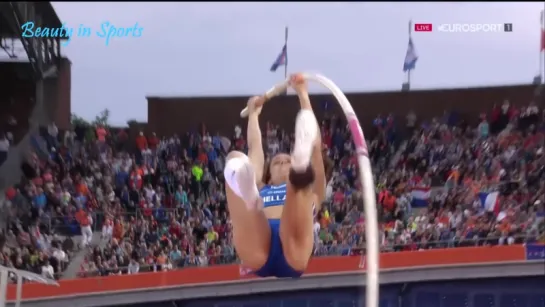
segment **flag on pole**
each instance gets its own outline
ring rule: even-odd
[[[412,199],[411,204],[412,207],[419,208],[424,208],[428,206],[431,196],[431,187],[416,187],[412,189],[411,194]]]
[[[500,212],[500,201],[499,196],[500,196],[499,192],[480,192],[478,195],[481,205],[484,210],[488,212],[492,212],[497,216]]]
[[[411,37],[410,36],[406,55],[404,60],[403,71],[406,72],[415,69],[415,65],[418,59],[418,55],[417,54]]]
[[[283,47],[281,52],[276,59],[272,65],[270,69],[271,72],[275,72],[278,68],[278,67],[287,65],[287,45],[286,43]]]

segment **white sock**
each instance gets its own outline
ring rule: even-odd
[[[312,152],[314,145],[319,133],[319,128],[314,114],[311,110],[303,109],[299,111],[296,119],[295,134],[295,140],[294,149],[291,155],[291,168],[297,172],[305,172],[310,164],[311,160]]]

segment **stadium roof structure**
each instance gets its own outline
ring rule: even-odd
[[[17,80],[33,80],[33,72],[32,67],[29,61],[0,61],[0,75],[11,76],[17,78]]]
[[[33,2],[35,6],[36,9],[36,13],[41,15],[40,16],[42,17],[43,26],[51,28],[58,28],[62,27],[62,24],[51,3],[52,2]]]
[[[52,2],[2,2],[0,5],[0,12],[2,12],[0,15],[0,37],[5,38],[12,38],[19,39],[18,33],[14,31],[13,27],[5,16],[5,14],[9,14],[13,12],[13,7],[16,7],[20,9],[27,5],[33,5],[35,14],[41,18],[43,27],[56,28],[62,27],[62,24],[51,3]],[[29,20],[23,20],[22,23],[23,23]]]
[[[0,14],[0,38],[17,38],[17,34],[13,30],[7,18],[4,17],[2,12],[2,14]],[[6,4],[1,2],[0,7],[0,11],[4,11],[5,6]]]

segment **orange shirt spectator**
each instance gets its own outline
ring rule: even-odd
[[[89,196],[87,203],[87,209],[88,207],[90,211],[95,210],[99,209],[98,200],[97,202],[96,198],[91,195]]]
[[[103,127],[99,126],[96,130],[97,138],[99,141],[104,142],[106,141],[107,131]]]
[[[129,186],[133,189],[139,190],[142,188],[143,184],[142,175],[143,175],[143,171],[140,169],[136,169],[131,172],[129,180]]]
[[[122,239],[124,235],[124,227],[122,223],[119,220],[115,222],[113,229],[113,237],[118,240],[118,241]]]
[[[11,187],[7,189],[5,193],[6,193],[6,198],[9,200],[13,200],[17,194],[17,190],[15,188]]]
[[[90,225],[90,221],[89,216],[85,210],[81,209],[76,213],[76,215],[75,216],[80,226],[85,227],[83,226],[88,226]]]
[[[205,165],[209,164],[208,163],[208,158],[207,154],[203,151],[202,151],[199,153],[198,160],[201,162]]]
[[[319,222],[321,229],[324,229],[328,227],[330,223],[330,219],[329,214],[324,214],[326,213],[322,214],[320,219]]]
[[[159,144],[159,140],[154,132],[153,134],[152,132],[152,136],[148,138],[148,145],[150,149],[156,149],[158,144]]]
[[[140,133],[136,138],[136,144],[138,149],[142,151],[148,147],[148,143],[146,138],[141,131]]]
[[[445,212],[442,212],[439,217],[438,220],[438,222],[443,224],[445,227],[449,227],[450,225],[450,220],[448,216]]]
[[[83,195],[87,196],[89,193],[88,187],[87,186],[84,182],[80,182],[77,186],[77,191]]]
[[[166,256],[162,253],[157,257],[157,264],[162,265],[166,264],[166,260],[167,260]]]
[[[385,196],[383,202],[383,207],[392,213],[395,208],[396,197],[392,194],[388,192]]]

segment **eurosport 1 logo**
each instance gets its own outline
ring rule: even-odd
[[[500,23],[496,24],[490,23],[443,23],[445,24],[440,24],[435,27],[439,32],[460,33],[477,33],[482,32],[486,33],[495,32],[513,32],[513,27],[512,23]],[[434,28],[432,24],[428,23],[419,23],[414,25],[414,32],[432,32]]]

